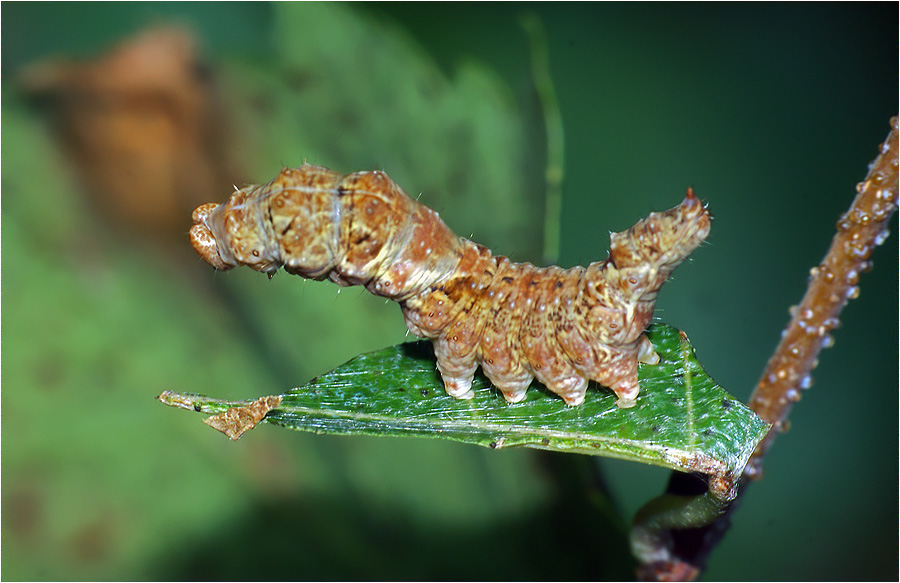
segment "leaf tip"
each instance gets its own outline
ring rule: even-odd
[[[181,393],[169,390],[165,390],[156,398],[162,403],[169,406],[190,410],[196,410],[195,405],[195,399],[196,395]]]

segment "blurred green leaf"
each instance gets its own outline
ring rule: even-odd
[[[357,357],[338,368],[282,395],[282,403],[267,414],[264,421],[287,428],[324,434],[353,434],[442,438],[499,449],[520,446],[625,459],[681,470],[722,475],[740,470],[767,429],[766,424],[712,380],[699,365],[687,340],[676,328],[657,323],[647,332],[661,358],[660,365],[640,367],[641,393],[636,408],[618,409],[611,391],[591,389],[583,405],[569,408],[561,399],[542,388],[530,391],[523,402],[509,405],[482,375],[476,378],[474,399],[460,401],[445,394],[428,341],[407,343]],[[220,413],[248,402],[228,402],[166,392],[160,399],[165,403],[210,413]]]
[[[539,258],[543,200],[542,142],[529,134],[540,122],[524,113],[509,86],[496,72],[480,63],[463,60],[444,72],[404,30],[347,5],[310,3],[296,4],[273,4],[274,17],[269,39],[274,50],[265,62],[249,59],[220,61],[223,84],[241,138],[234,143],[244,167],[227,179],[236,183],[269,181],[284,166],[296,166],[308,160],[343,173],[380,168],[409,193],[437,211],[454,231],[520,261]],[[258,273],[240,271],[217,277],[197,266],[197,272],[213,282],[244,326],[249,345],[285,387],[344,362],[348,356],[402,341],[407,332],[397,306],[359,290],[340,290],[333,285],[279,276],[270,281]],[[315,330],[316,342],[305,342],[300,329]],[[221,192],[220,202],[226,200],[231,192]]]
[[[381,168],[413,196],[437,210],[453,229],[486,245],[532,260],[539,256],[541,241],[532,235],[540,229],[544,194],[543,167],[540,161],[544,138],[529,135],[542,121],[524,110],[509,87],[496,71],[472,60],[459,60],[450,71],[443,71],[404,30],[347,5],[323,3],[273,4],[275,16],[271,36],[275,54],[265,64],[248,61],[222,63],[235,114],[242,118],[241,157],[249,162],[252,181],[268,181],[284,166],[296,166],[306,161],[346,172]],[[222,200],[231,194],[223,191]]]
[[[284,564],[275,578],[427,579],[456,540],[489,542],[506,532],[506,541],[519,546],[535,540],[558,515],[554,483],[525,455],[491,456],[490,452],[438,442],[322,439],[269,435],[230,445],[199,426],[193,427],[144,399],[172,384],[232,386],[235,399],[336,366],[350,355],[400,341],[405,331],[398,307],[358,290],[288,277],[269,280],[253,272],[218,275],[206,270],[184,239],[178,243],[185,253],[168,255],[153,242],[119,234],[95,214],[51,129],[13,88],[11,74],[4,81],[3,247],[15,251],[4,257],[4,298],[11,307],[3,322],[8,341],[3,371],[4,448],[3,506],[11,510],[1,526],[8,546],[2,573],[6,579],[240,579],[259,575],[239,555],[270,553],[278,540],[304,568],[300,575]],[[283,165],[296,165],[308,159],[345,171],[380,168],[451,220],[450,215],[482,221],[483,228],[455,222],[466,233],[492,227],[493,244],[515,234],[523,245],[535,243],[524,223],[531,207],[522,203],[523,193],[541,193],[519,171],[529,158],[524,123],[508,88],[491,70],[469,63],[446,75],[432,64],[429,55],[399,31],[370,20],[351,7],[310,5],[278,8],[278,32],[248,28],[242,37],[273,39],[264,62],[216,51],[216,67],[241,129],[233,141],[242,165],[228,181],[266,181]],[[569,560],[563,572],[550,552],[524,562],[517,556],[458,565],[449,578],[518,578],[537,572],[562,572],[576,579],[583,565]],[[85,5],[78,19],[91,24],[75,36],[94,35],[102,14]],[[223,555],[236,558],[223,572],[218,561],[191,569],[198,557]],[[332,56],[330,60],[299,62],[296,54],[311,51],[311,43]],[[347,52],[354,42],[380,47],[377,67],[359,50]],[[627,553],[622,525],[602,529]],[[234,21],[231,9],[213,5],[208,17]],[[325,37],[292,38],[301,27],[325,30]],[[280,522],[259,517],[275,496]],[[595,526],[608,522],[588,511],[570,514]],[[294,529],[298,515],[316,536],[307,541]],[[483,196],[493,218],[466,209]],[[364,567],[338,563],[348,548]],[[198,554],[193,549],[209,539],[212,551]],[[419,72],[432,71],[420,87]],[[35,19],[19,18],[15,29]],[[448,542],[434,545],[436,533]]]

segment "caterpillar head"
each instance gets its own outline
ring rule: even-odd
[[[203,260],[218,270],[229,270],[236,264],[229,264],[224,261],[219,253],[216,240],[208,224],[210,213],[218,207],[218,203],[207,203],[196,208],[192,215],[193,225],[189,233],[191,244]]]
[[[227,270],[240,265],[244,265],[261,272],[272,274],[280,267],[277,250],[272,244],[267,228],[268,223],[262,216],[261,204],[249,199],[255,187],[249,187],[234,193],[230,200],[223,204],[209,203],[199,206],[193,213],[192,217],[194,224],[190,231],[190,239],[193,246],[202,259],[218,270]]]

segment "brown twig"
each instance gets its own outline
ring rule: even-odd
[[[778,433],[787,429],[787,417],[794,404],[800,400],[803,391],[812,385],[811,371],[817,366],[819,353],[834,344],[830,332],[839,325],[840,312],[850,299],[858,298],[860,273],[872,269],[870,258],[873,249],[884,241],[888,234],[887,223],[897,209],[898,197],[898,117],[893,117],[890,122],[892,130],[883,144],[864,181],[857,185],[857,195],[849,209],[837,222],[837,232],[823,261],[811,270],[808,288],[800,304],[790,309],[792,318],[782,334],[782,339],[769,361],[748,404],[764,420],[772,424],[773,428],[757,447],[743,472],[746,478],[757,479],[761,476],[763,459]]]

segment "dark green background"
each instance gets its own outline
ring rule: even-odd
[[[97,322],[59,348],[62,323],[31,318],[39,300],[65,314],[71,289],[54,283],[53,275],[27,268],[30,249],[16,238],[19,202],[3,197],[4,306],[3,367],[3,579],[167,579],[220,578],[507,579],[603,578],[628,576],[616,534],[565,516],[567,492],[535,451],[492,452],[450,443],[306,436],[264,427],[233,445],[202,426],[197,418],[162,408],[151,398],[166,388],[250,396],[283,390],[254,369],[232,374],[235,385],[259,377],[263,386],[197,386],[203,374],[187,378],[168,357],[192,331],[176,305],[156,331],[172,345],[129,346],[114,321]],[[622,230],[648,211],[672,207],[690,184],[715,215],[711,236],[665,288],[658,305],[660,318],[688,332],[701,361],[720,384],[745,401],[806,283],[807,272],[819,259],[898,108],[897,5],[893,3],[713,4],[430,4],[355,4],[351,9],[408,37],[451,79],[461,63],[474,61],[496,71],[523,113],[522,122],[536,128],[527,44],[516,17],[525,10],[537,13],[546,26],[551,69],[565,125],[566,156],[561,263],[567,266],[603,258],[610,230]],[[865,580],[897,577],[897,245],[894,236],[874,254],[875,270],[862,276],[861,297],[846,308],[834,347],[823,354],[814,385],[792,415],[792,430],[778,440],[762,482],[752,487],[707,572],[708,579]],[[2,3],[4,117],[22,107],[11,85],[19,68],[33,59],[60,53],[91,55],[148,24],[175,20],[193,26],[213,60],[242,60],[264,69],[274,48],[270,31],[278,14],[267,4]],[[171,371],[167,386],[146,383],[146,370],[117,370],[112,382],[101,372],[84,375],[85,407],[105,411],[102,424],[72,408],[48,420],[41,407],[73,407],[79,383],[67,383],[69,394],[48,393],[48,377],[19,359],[48,346],[89,372],[97,354],[139,350],[155,370]],[[624,520],[664,486],[666,471],[603,460],[606,478]],[[297,384],[354,355],[358,344],[371,349],[403,340],[402,331],[357,330],[336,308],[326,316],[344,333],[321,363],[307,361]],[[12,160],[37,168],[60,153],[34,150],[3,124],[4,191]],[[142,296],[106,286],[104,301],[141,314],[156,294],[184,295],[161,280]],[[420,149],[435,147],[410,132],[409,143]],[[545,164],[540,147],[532,149],[535,168]],[[303,352],[303,334],[284,353]],[[343,301],[370,301],[351,290]],[[120,278],[141,277],[140,264]],[[463,235],[473,231],[465,224],[451,224]],[[36,172],[33,181],[61,180]],[[75,267],[61,262],[58,277]]]

